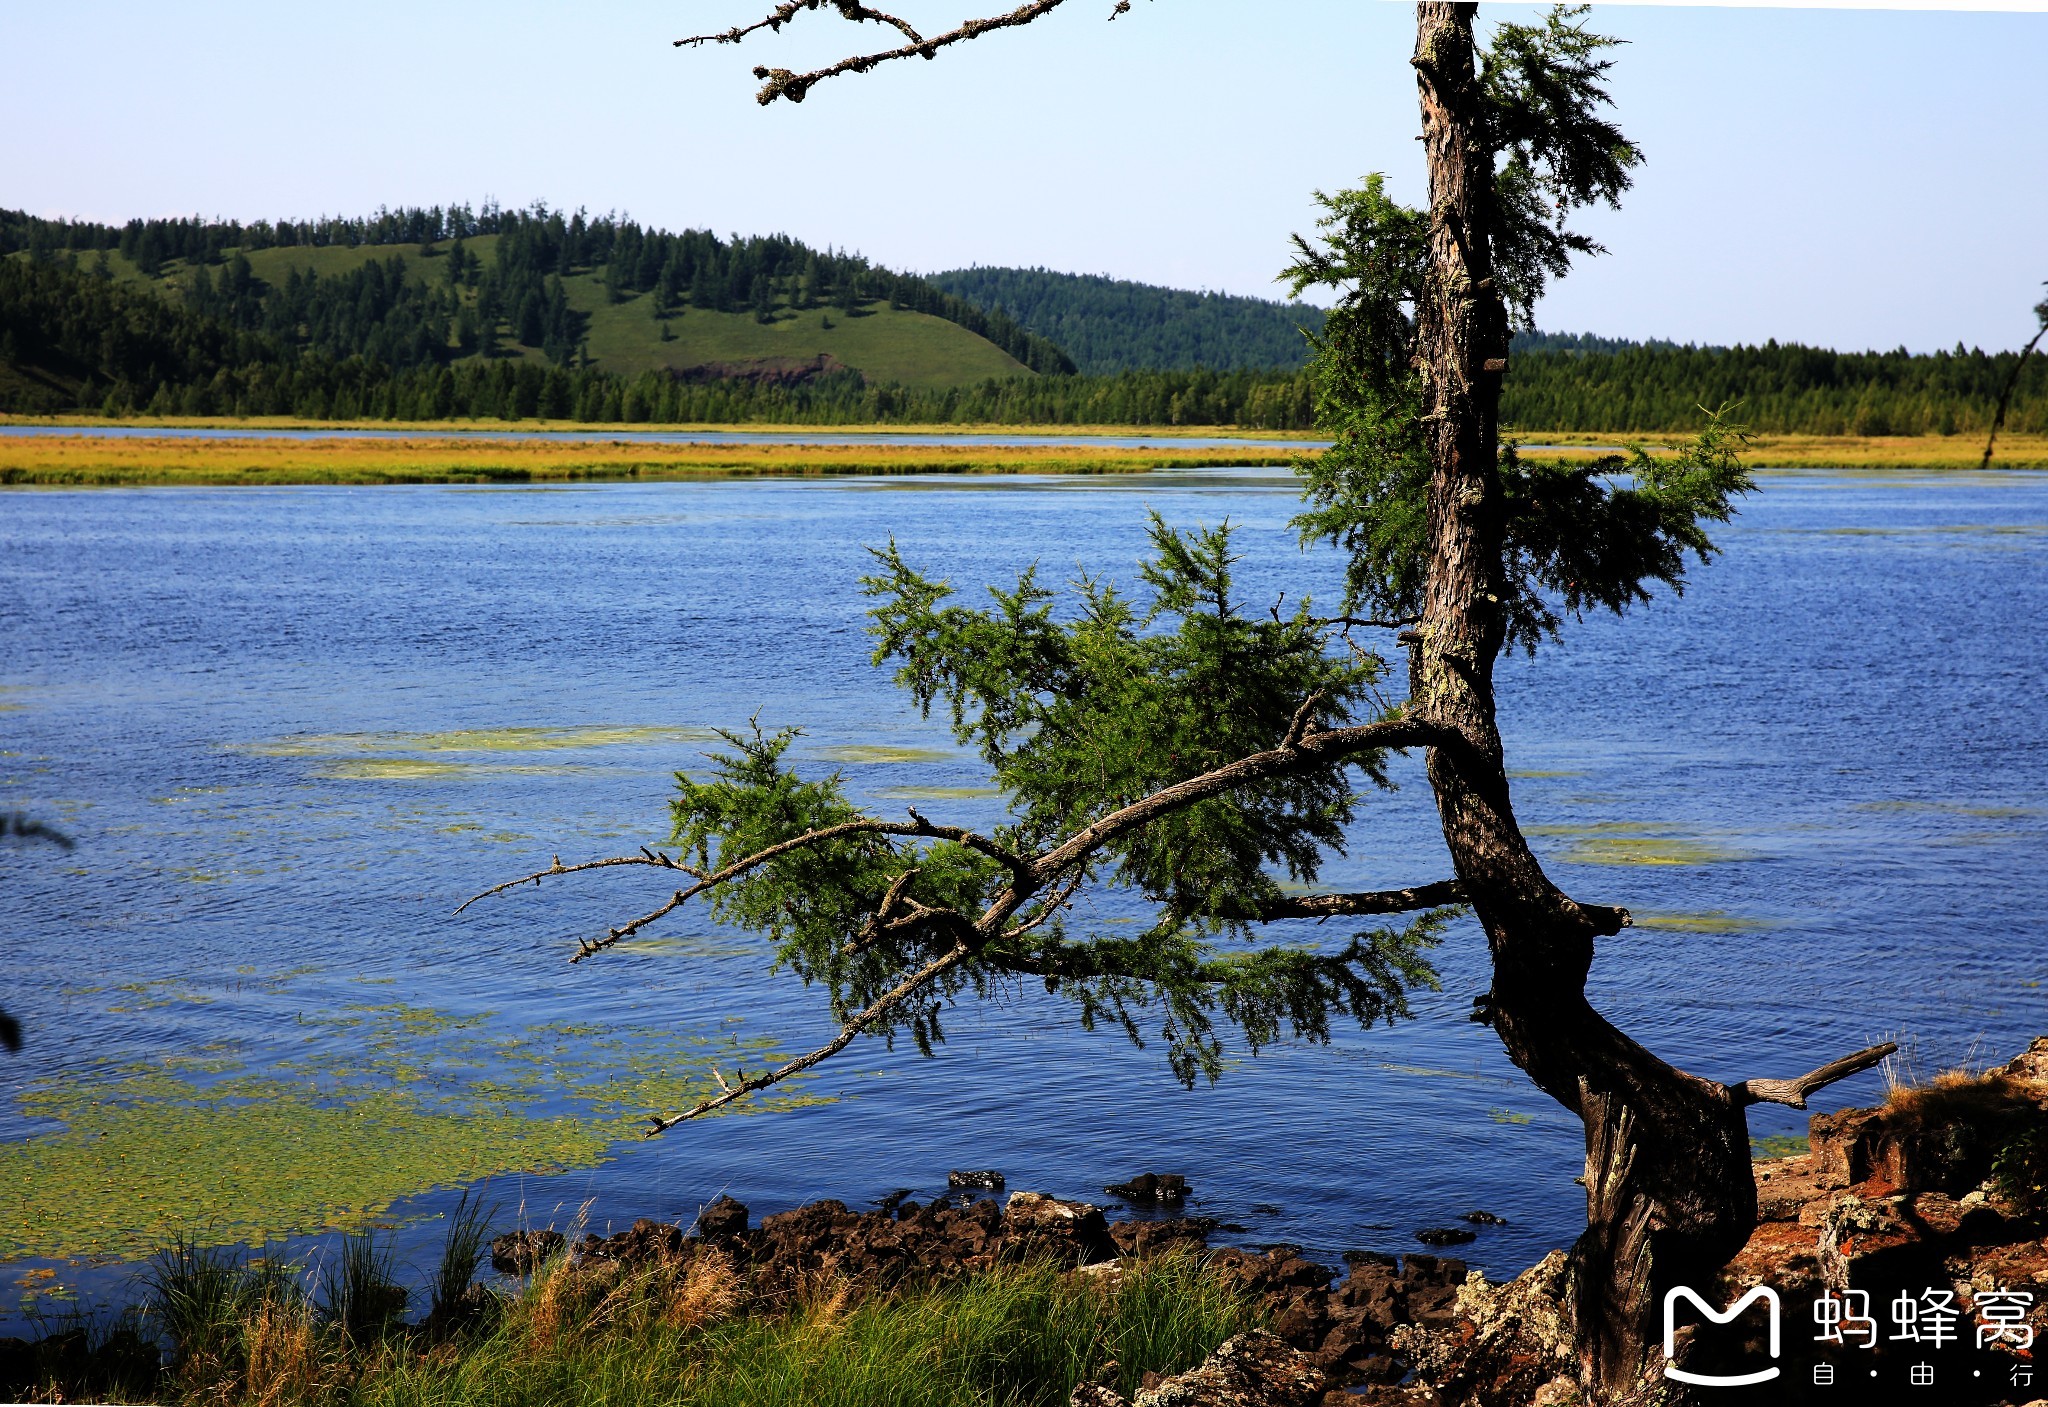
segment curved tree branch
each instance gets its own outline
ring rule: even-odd
[[[698,46],[706,43],[737,44],[750,34],[763,29],[777,31],[801,12],[821,9],[828,0],[786,0],[761,20],[716,34],[696,36],[675,42],[675,47]],[[842,18],[856,23],[869,20],[895,27],[914,43],[922,43],[922,36],[903,20],[860,4],[855,0],[829,0]]]
[[[862,1031],[914,996],[919,990],[971,956],[971,949],[961,943],[934,959],[845,1023],[832,1041],[773,1070],[730,1084],[714,1072],[724,1090],[719,1096],[705,1100],[684,1113],[651,1117],[652,1126],[645,1136],[653,1138],[680,1124],[768,1087],[812,1067],[844,1049]]]
[[[622,866],[648,866],[681,871],[702,879],[704,872],[644,849],[641,855],[614,857],[564,866],[557,855],[551,867],[500,884],[480,892],[465,901],[453,912],[457,915],[481,900],[530,883],[538,886],[543,878]]]
[[[1806,1107],[1807,1098],[1825,1086],[1877,1065],[1897,1049],[1896,1043],[1886,1042],[1841,1058],[1792,1080],[1751,1079],[1728,1087],[1731,1096],[1738,1105],[1766,1102],[1778,1103],[1801,1109]]]
[[[852,21],[871,20],[891,25],[909,36],[911,42],[899,48],[849,57],[819,70],[799,74],[787,69],[756,67],[753,75],[767,81],[756,98],[764,107],[780,97],[799,104],[813,85],[846,72],[863,73],[889,60],[913,57],[934,58],[938,50],[995,30],[1026,25],[1059,7],[1065,0],[1032,0],[1005,14],[969,20],[952,30],[925,39],[902,21],[849,0],[829,0],[842,17]],[[707,43],[737,43],[761,28],[777,30],[801,11],[819,9],[827,0],[789,0],[758,22],[712,35],[702,35],[675,41],[675,47],[698,46]],[[1111,18],[1128,7],[1119,5]]]
[[[1454,740],[1443,730],[1418,719],[1396,717],[1358,726],[1326,730],[1247,757],[1163,789],[1099,819],[1035,861],[1032,867],[1040,883],[1117,839],[1173,811],[1245,785],[1339,763],[1359,753],[1412,747],[1444,745]]]
[[[1326,894],[1285,898],[1262,905],[1255,916],[1260,921],[1358,916],[1383,915],[1449,906],[1464,902],[1464,891],[1459,881],[1450,879],[1418,886],[1378,891]]]

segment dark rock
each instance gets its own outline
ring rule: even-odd
[[[1002,1215],[1002,1230],[1014,1254],[1050,1254],[1065,1265],[1086,1264],[1118,1258],[1120,1251],[1099,1208],[1083,1203],[1062,1201],[1040,1193],[1023,1191],[1012,1194]]]
[[[1329,1385],[1326,1375],[1313,1359],[1267,1332],[1254,1331],[1227,1340],[1199,1368],[1162,1380],[1156,1387],[1140,1393],[1135,1407],[1315,1407]]]
[[[564,1243],[563,1235],[551,1229],[542,1229],[506,1233],[494,1238],[490,1245],[492,1267],[503,1274],[518,1275],[530,1274],[539,1265],[560,1250]]]
[[[1127,1182],[1106,1187],[1105,1191],[1126,1200],[1137,1202],[1180,1203],[1192,1191],[1182,1174],[1154,1174],[1149,1172],[1138,1175]]]
[[[1366,1265],[1380,1265],[1392,1268],[1398,1268],[1397,1258],[1392,1254],[1368,1250],[1350,1250],[1343,1253],[1341,1258],[1345,1264],[1353,1266]]]
[[[1449,1246],[1466,1244],[1476,1240],[1476,1233],[1462,1228],[1439,1227],[1420,1230],[1415,1233],[1415,1239],[1427,1245],[1436,1246]]]
[[[1150,1255],[1175,1247],[1201,1248],[1206,1246],[1208,1237],[1223,1226],[1212,1218],[1181,1218],[1119,1222],[1108,1225],[1109,1233],[1123,1255]]]
[[[1460,1219],[1475,1225],[1502,1226],[1507,1224],[1506,1219],[1492,1213],[1482,1210],[1474,1210],[1462,1215]]]
[[[1271,1332],[1291,1345],[1306,1350],[1314,1349],[1320,1345],[1332,1327],[1332,1321],[1327,1308],[1327,1296],[1319,1293],[1297,1297],[1271,1319],[1268,1327]]]
[[[1005,1177],[1000,1171],[992,1170],[952,1170],[948,1176],[949,1188],[1000,1191],[1006,1187]]]
[[[587,1235],[576,1246],[574,1259],[578,1265],[613,1262],[622,1266],[636,1268],[675,1259],[683,1253],[685,1236],[682,1227],[643,1218],[635,1221],[629,1230],[602,1238],[593,1234]]]
[[[915,1200],[905,1200],[895,1205],[894,1212],[898,1220],[908,1220],[919,1212],[920,1206]]]
[[[722,1194],[699,1212],[695,1224],[698,1234],[707,1239],[722,1239],[741,1235],[747,1231],[750,1217],[749,1208],[727,1195]]]
[[[1412,1280],[1433,1285],[1448,1285],[1454,1287],[1463,1283],[1468,1271],[1466,1263],[1461,1259],[1434,1256],[1422,1253],[1410,1253],[1403,1261],[1404,1275]]]
[[[876,1200],[874,1205],[877,1210],[886,1213],[893,1213],[911,1194],[914,1189],[908,1188],[899,1188]]]

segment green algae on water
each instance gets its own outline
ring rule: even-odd
[[[2020,806],[1913,800],[1882,800],[1856,804],[1852,809],[1863,812],[1943,814],[1984,819],[2022,819],[2042,814],[2040,809]]]
[[[911,801],[937,801],[978,799],[1002,796],[1000,788],[968,786],[949,787],[943,786],[895,786],[876,790],[873,794],[880,799]]]
[[[254,745],[245,750],[261,755],[287,757],[329,757],[348,754],[401,753],[477,753],[573,750],[620,746],[715,741],[715,731],[698,727],[589,725],[585,726],[532,726],[428,732],[398,732],[292,736]]]
[[[820,748],[818,755],[827,760],[856,765],[878,765],[946,762],[959,760],[959,754],[945,750],[915,747],[872,744],[849,744]]]
[[[333,760],[313,774],[325,780],[412,781],[445,778],[471,779],[510,775],[570,775],[583,769],[565,765],[514,764],[446,761],[408,758],[357,758]]]
[[[382,1003],[301,1018],[303,1054],[258,1068],[225,1050],[130,1063],[100,1062],[30,1086],[16,1097],[24,1115],[62,1128],[0,1147],[0,1258],[138,1258],[179,1233],[248,1244],[331,1229],[360,1229],[387,1215],[393,1202],[425,1190],[514,1173],[541,1174],[602,1163],[620,1141],[637,1135],[649,1113],[687,1107],[715,1089],[709,1066],[770,1063],[780,1058],[766,1041],[677,1036],[659,1028],[596,1029],[558,1024],[507,1031],[495,1029],[488,1013],[462,1015],[403,1003]],[[794,1091],[753,1106],[762,1112],[830,1101]]]
[[[1644,910],[1631,910],[1634,927],[1714,935],[1761,931],[1777,926],[1774,921],[1733,914],[1723,910],[1711,910],[1691,912]]]
[[[1752,1135],[1750,1139],[1753,1159],[1759,1161],[1785,1158],[1810,1153],[1811,1147],[1807,1134],[1783,1134],[1779,1135]]]
[[[1591,825],[1534,825],[1523,828],[1528,834],[1569,838],[1572,842],[1556,858],[1563,863],[1615,866],[1691,866],[1753,859],[1751,854],[1707,841],[1672,834],[1670,826],[1638,822],[1608,822]]]

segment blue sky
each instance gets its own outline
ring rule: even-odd
[[[671,49],[670,39],[756,17],[767,0],[677,0],[570,6],[510,0],[310,7],[236,0],[175,9],[104,0],[0,10],[9,79],[0,89],[0,205],[104,219],[191,212],[253,218],[486,198],[621,210],[654,224],[790,234],[919,271],[972,263],[1025,264],[1273,296],[1289,233],[1312,222],[1311,193],[1384,169],[1399,196],[1420,194],[1409,7],[1380,0],[1143,0],[1111,25],[1108,0],[1076,0],[1038,25],[819,87],[803,105],[755,106],[754,63],[800,68],[847,54],[862,35],[827,10],[736,48]],[[1650,159],[1623,211],[1586,221],[1612,252],[1559,284],[1538,313],[1545,328],[1721,342],[1775,338],[1851,347],[2012,346],[2026,337],[2048,264],[2048,15],[1600,6],[1595,26],[1625,39],[1612,82],[1622,122]],[[977,0],[903,0],[900,10],[930,32],[977,10]],[[1487,15],[1529,19],[1533,6],[1488,6]]]

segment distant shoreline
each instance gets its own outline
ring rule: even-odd
[[[557,422],[413,423],[206,419],[125,420],[0,417],[0,485],[20,487],[467,484],[913,474],[1121,474],[1192,469],[1283,468],[1320,447],[1308,434],[1211,427],[825,426],[635,426]],[[1747,461],[1760,469],[1970,471],[1978,468],[1983,446],[1974,436],[1872,437],[1758,436]],[[1631,437],[1612,434],[1523,432],[1524,456],[1575,461],[1610,451]],[[1993,469],[2048,469],[2048,435],[2001,436]],[[689,440],[691,433],[745,438]]]

